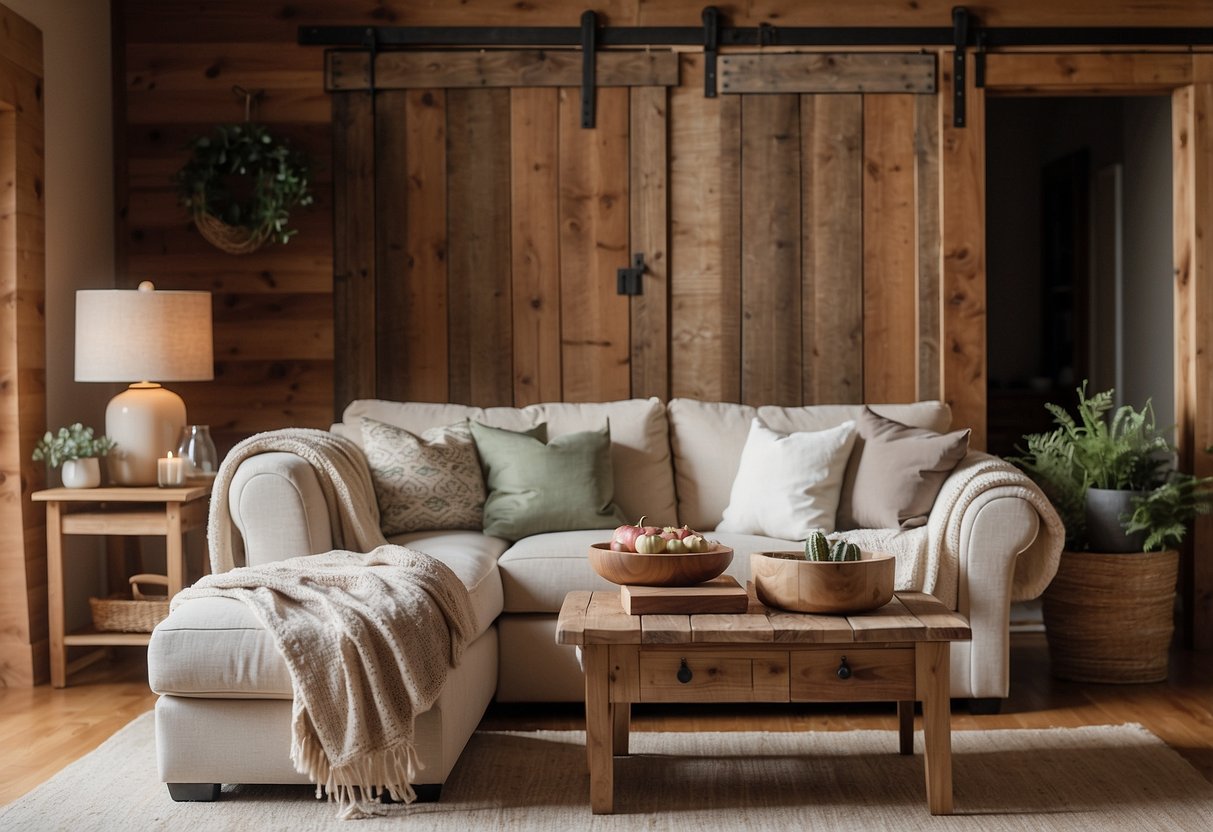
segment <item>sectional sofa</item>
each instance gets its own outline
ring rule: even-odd
[[[424,767],[420,795],[434,796],[493,698],[506,702],[578,701],[583,696],[582,676],[574,650],[554,643],[556,615],[567,591],[613,588],[591,570],[585,555],[589,545],[609,538],[606,528],[537,534],[511,542],[468,529],[415,531],[389,539],[440,558],[465,582],[476,612],[477,634],[435,705],[417,719],[417,750]],[[516,408],[478,408],[449,404],[355,401],[331,430],[359,441],[362,416],[416,433],[468,419],[515,431],[546,424],[548,437],[609,427],[615,503],[633,523],[643,514],[656,524],[686,524],[706,532],[716,528],[726,508],[753,418],[757,415],[776,432],[819,431],[858,417],[862,406],[759,407],[681,399],[643,399],[593,404],[558,403]],[[150,684],[160,696],[156,708],[159,773],[176,799],[212,799],[219,783],[305,783],[289,761],[292,689],[286,669],[267,634],[241,602],[202,597],[180,605],[154,632],[149,649]],[[1009,486],[984,490],[959,517],[937,518],[915,529],[859,530],[865,545],[902,553],[930,550],[947,534],[959,548],[959,564],[934,591],[970,618],[974,639],[953,646],[951,688],[953,697],[989,701],[1008,695],[1009,604],[1024,588],[1016,584],[1025,566],[1050,571],[1059,543],[1042,534],[1041,508],[1024,499],[1022,489]],[[314,471],[296,455],[268,452],[241,463],[227,497],[248,565],[333,549],[328,513]],[[950,409],[938,402],[871,406],[873,411],[908,425],[940,431],[949,429]],[[799,541],[720,531],[711,535],[737,551],[729,573],[745,584],[750,551],[799,547]],[[842,504],[853,498],[853,462],[863,451],[861,441],[851,450],[852,464],[842,484]],[[922,572],[899,562],[899,589]],[[952,478],[986,455],[971,450]]]

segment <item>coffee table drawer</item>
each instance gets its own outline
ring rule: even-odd
[[[913,648],[870,648],[839,647],[792,652],[790,691],[792,701],[892,701],[913,699],[915,691],[915,654]]]
[[[641,651],[639,655],[639,676],[640,702],[727,702],[788,701],[788,653],[781,651],[718,652],[661,650],[657,651]]]

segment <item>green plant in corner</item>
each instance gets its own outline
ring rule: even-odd
[[[94,437],[94,430],[79,423],[75,423],[67,427],[61,427],[55,434],[48,430],[36,445],[32,455],[34,461],[46,461],[52,468],[56,468],[66,461],[105,456],[117,444],[106,436]]]
[[[1133,500],[1134,510],[1126,517],[1121,517],[1126,533],[1146,532],[1147,536],[1143,545],[1144,551],[1159,551],[1176,548],[1182,543],[1190,523],[1196,516],[1209,513],[1213,506],[1209,490],[1213,478],[1197,478],[1192,475],[1177,473],[1167,483]]]
[[[305,156],[271,135],[264,126],[251,123],[218,125],[211,134],[198,137],[189,145],[193,155],[176,176],[181,203],[190,210],[200,231],[215,245],[231,253],[248,253],[268,240],[286,244],[298,230],[288,226],[292,208],[311,204],[312,198],[309,188],[309,164]],[[213,240],[211,233],[225,236]]]

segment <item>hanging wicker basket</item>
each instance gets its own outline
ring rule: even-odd
[[[1080,682],[1125,683],[1159,682],[1168,678],[1168,653],[1174,627],[1173,610],[1178,569],[1178,552],[1171,551],[1125,554],[1105,554],[1063,551],[1056,575],[1043,596],[1043,613],[1053,676]]]
[[[236,255],[250,254],[261,248],[267,240],[266,235],[244,227],[229,225],[208,212],[195,212],[193,216],[194,222],[202,237],[212,245],[226,253]]]

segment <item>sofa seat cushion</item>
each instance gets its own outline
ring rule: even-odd
[[[588,560],[588,550],[592,544],[610,541],[613,529],[558,532],[531,536],[518,541],[501,556],[498,563],[504,595],[504,607],[506,613],[557,613],[567,593],[576,590],[608,590],[616,586],[595,573]]]
[[[180,605],[154,630],[148,650],[149,682],[153,692],[193,697],[291,699],[293,694],[288,670],[268,631],[263,628],[254,613],[242,602],[229,598],[196,598]],[[471,642],[489,629],[502,610],[502,588],[495,564],[506,543],[473,531],[412,532],[394,537],[390,541],[428,553],[450,567],[469,590],[476,624]]]

